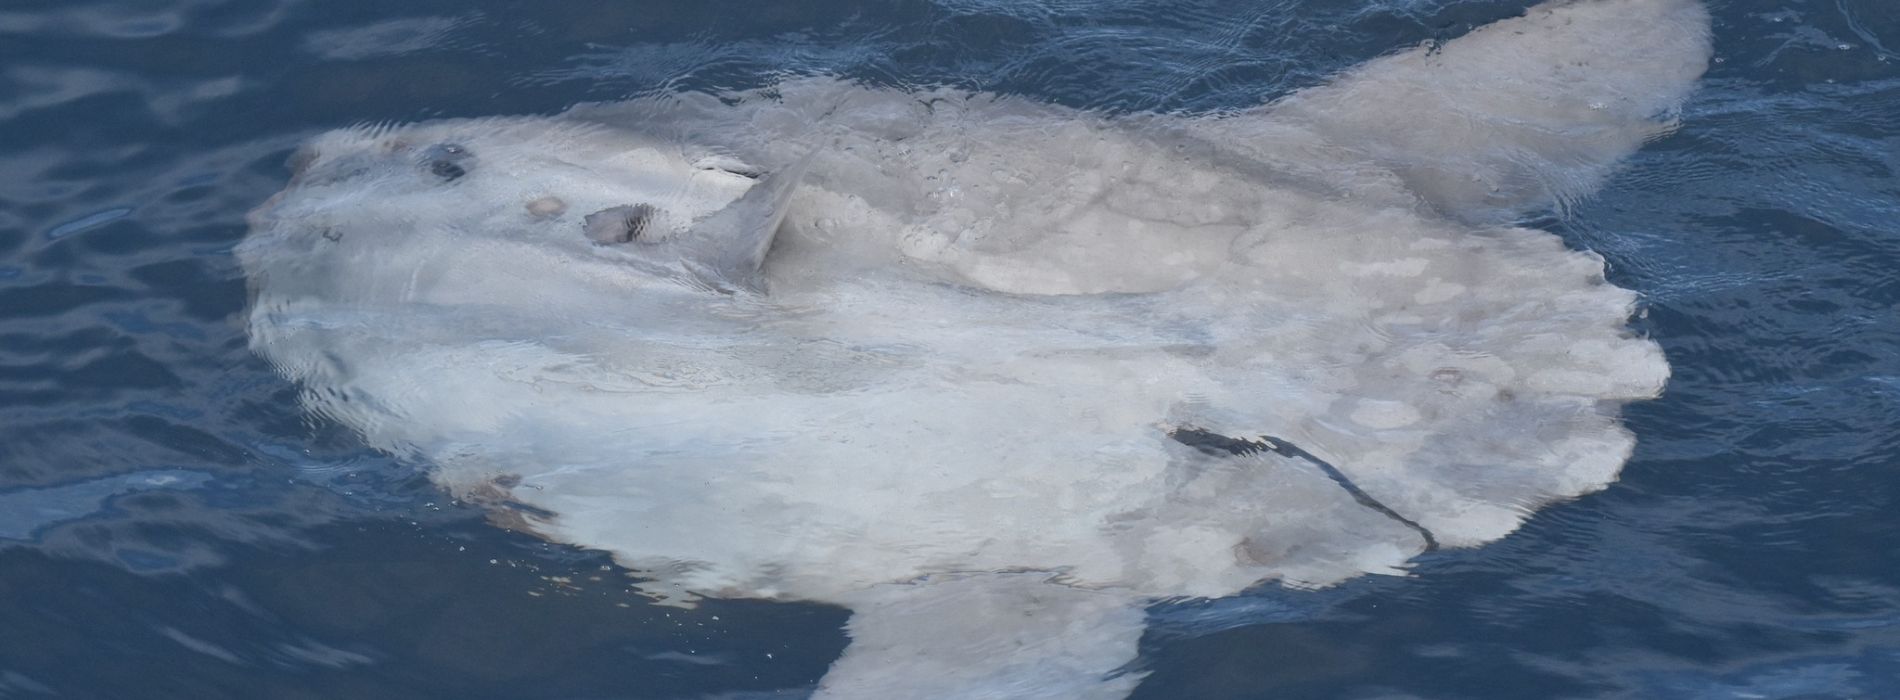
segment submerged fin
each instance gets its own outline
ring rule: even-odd
[[[695,224],[693,234],[683,242],[682,257],[689,269],[707,285],[724,290],[745,289],[755,291],[761,290],[760,270],[789,207],[792,195],[809,166],[812,156],[808,154],[787,167],[763,176],[744,194],[730,204]]]
[[[939,574],[924,582],[882,584],[851,596],[850,644],[820,682],[812,700],[883,700],[889,698],[1060,698],[1066,700],[1116,700],[1126,698],[1146,673],[1132,667],[1146,622],[1144,599],[1119,590],[1077,588],[1053,582],[1050,573]]]

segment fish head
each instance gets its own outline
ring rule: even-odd
[[[762,291],[758,273],[803,167],[767,174],[727,159],[625,130],[556,118],[451,120],[404,126],[371,126],[334,131],[316,137],[290,156],[291,178],[286,188],[250,213],[251,234],[238,253],[254,276],[267,276],[278,292],[306,294],[332,302],[545,305],[564,293],[585,298],[627,287],[681,286],[698,291]]]

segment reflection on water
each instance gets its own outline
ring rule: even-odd
[[[348,431],[304,417],[287,386],[247,352],[238,322],[247,290],[229,255],[247,210],[281,186],[291,146],[318,131],[363,121],[559,111],[572,104],[669,90],[753,87],[780,71],[842,74],[882,84],[955,84],[1116,111],[1234,109],[1308,85],[1393,47],[1446,39],[1525,8],[1523,1],[1196,3],[1161,11],[1141,3],[836,3],[768,8],[712,3],[649,7],[590,1],[535,8],[480,4],[171,2],[21,2],[0,16],[0,492],[8,525],[32,541],[0,543],[0,693],[122,697],[694,696],[807,690],[843,646],[841,610],[738,602],[684,613],[625,596],[570,594],[541,576],[582,580],[605,561],[486,527],[410,468],[373,455]],[[1896,238],[1900,22],[1873,1],[1717,3],[1715,66],[1684,114],[1685,129],[1642,152],[1596,197],[1541,225],[1609,259],[1611,281],[1646,295],[1640,330],[1663,346],[1675,370],[1666,396],[1627,411],[1638,453],[1614,488],[1546,512],[1496,545],[1426,555],[1409,579],[1363,579],[1318,593],[1281,591],[1154,609],[1140,664],[1153,671],[1136,697],[1319,697],[1387,693],[1446,697],[1585,696],[1896,695],[1894,503]],[[154,489],[151,476],[200,475]],[[18,515],[16,499],[58,518]]]

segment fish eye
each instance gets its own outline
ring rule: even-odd
[[[466,175],[466,170],[461,166],[449,161],[436,160],[429,163],[431,173],[448,181],[452,181]]]
[[[466,175],[468,166],[472,164],[473,157],[466,147],[453,143],[441,143],[424,150],[421,157],[422,163],[430,173],[446,181],[454,181]]]

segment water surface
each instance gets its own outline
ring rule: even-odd
[[[243,233],[243,213],[281,186],[290,149],[313,133],[358,122],[527,113],[668,91],[750,88],[789,74],[838,74],[890,86],[955,85],[1110,111],[1203,112],[1260,103],[1394,48],[1441,40],[1522,11],[1528,0],[1063,1],[568,3],[152,0],[100,2],[16,0],[0,11],[0,630],[0,697],[199,698],[584,698],[801,697],[843,646],[841,609],[720,600],[690,611],[650,604],[606,558],[487,526],[475,509],[447,501],[416,469],[369,451],[349,432],[301,414],[292,388],[247,351],[240,318],[247,292],[229,251]],[[1676,133],[1643,151],[1596,198],[1534,222],[1608,258],[1612,281],[1646,296],[1638,329],[1662,343],[1676,371],[1664,398],[1624,410],[1640,444],[1621,481],[1605,492],[1543,511],[1517,533],[1487,548],[1430,553],[1407,578],[1367,577],[1322,592],[1264,588],[1240,598],[1156,606],[1143,648],[1143,698],[1900,697],[1900,430],[1900,41],[1900,13],[1876,0],[1740,0],[1714,4],[1717,58]]]

